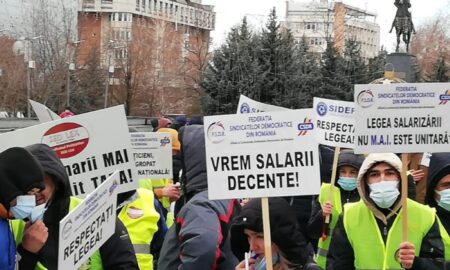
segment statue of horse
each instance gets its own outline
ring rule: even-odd
[[[400,38],[401,36],[406,45],[406,51],[409,52],[409,45],[412,33],[416,34],[415,33],[414,25],[411,18],[411,13],[407,10],[411,7],[410,0],[395,0],[394,4],[397,8],[396,16],[392,24],[391,30],[389,32],[390,34],[395,26],[397,41],[396,52],[399,52]]]

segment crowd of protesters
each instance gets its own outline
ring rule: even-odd
[[[332,149],[321,147],[322,185],[319,196],[269,198],[271,247],[273,269],[327,269],[340,270],[365,269],[450,269],[450,153],[434,153],[426,167],[411,163],[408,179],[408,197],[406,201],[408,212],[407,242],[402,240],[402,194],[401,180],[402,161],[394,153],[357,155],[351,150],[342,150],[338,158],[336,179],[330,183]],[[165,118],[151,120],[154,132],[168,132],[172,135],[173,179],[141,179],[138,189],[118,194],[116,231],[86,262],[83,269],[180,269],[185,270],[230,269],[266,269],[261,199],[208,200],[208,194],[204,130],[201,117],[188,120],[182,115],[173,120]],[[69,178],[61,161],[49,145],[35,144],[23,148],[13,147],[0,153],[0,253],[0,269],[58,269],[59,222],[82,201],[71,193]],[[416,183],[426,182],[425,193]],[[424,193],[423,199],[418,195]]]

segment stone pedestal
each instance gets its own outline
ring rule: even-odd
[[[386,62],[390,63],[394,66],[394,70],[397,77],[404,80],[409,83],[413,83],[418,81],[419,77],[418,78],[419,71],[416,56],[411,54],[405,53],[392,53],[387,55]]]

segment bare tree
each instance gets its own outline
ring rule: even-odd
[[[430,81],[435,68],[435,65],[441,57],[447,65],[450,65],[450,51],[449,47],[450,41],[450,30],[448,26],[450,22],[450,14],[442,14],[434,17],[431,21],[419,26],[411,43],[411,52],[417,56],[418,63],[422,70],[422,76],[425,81]]]
[[[0,78],[0,110],[5,110],[12,113],[21,112],[26,112],[26,87],[24,78],[26,77],[25,70],[25,66],[23,60],[23,55],[16,55],[13,51],[13,46],[16,40],[2,35],[0,38],[0,59],[2,60],[0,64],[1,73]]]
[[[18,30],[20,35],[31,41],[30,56],[36,63],[36,68],[33,73],[33,87],[32,98],[38,100],[54,110],[61,110],[64,106],[66,102],[66,91],[67,71],[70,58],[70,44],[76,40],[76,19],[77,13],[76,6],[72,2],[41,0],[34,0],[31,9],[24,10],[23,18],[25,18],[25,28]]]

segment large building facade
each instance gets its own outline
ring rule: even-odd
[[[311,51],[317,53],[322,53],[326,50],[327,39],[330,38],[334,41],[335,45],[340,51],[344,50],[346,41],[350,39],[356,40],[361,45],[361,54],[366,60],[377,56],[380,49],[380,28],[376,21],[376,14],[346,4],[340,1],[315,0],[308,2],[298,2],[291,0],[286,2],[286,25],[292,32],[297,43],[305,37]]]
[[[154,116],[163,114],[198,113],[199,109],[200,88],[197,84],[202,71],[207,62],[210,33],[214,28],[215,13],[212,6],[202,5],[201,1],[175,0],[79,0],[78,13],[78,35],[81,42],[78,47],[77,54],[78,67],[88,66],[93,57],[97,57],[101,66],[105,71],[109,87],[108,105],[125,103],[131,115]]]

